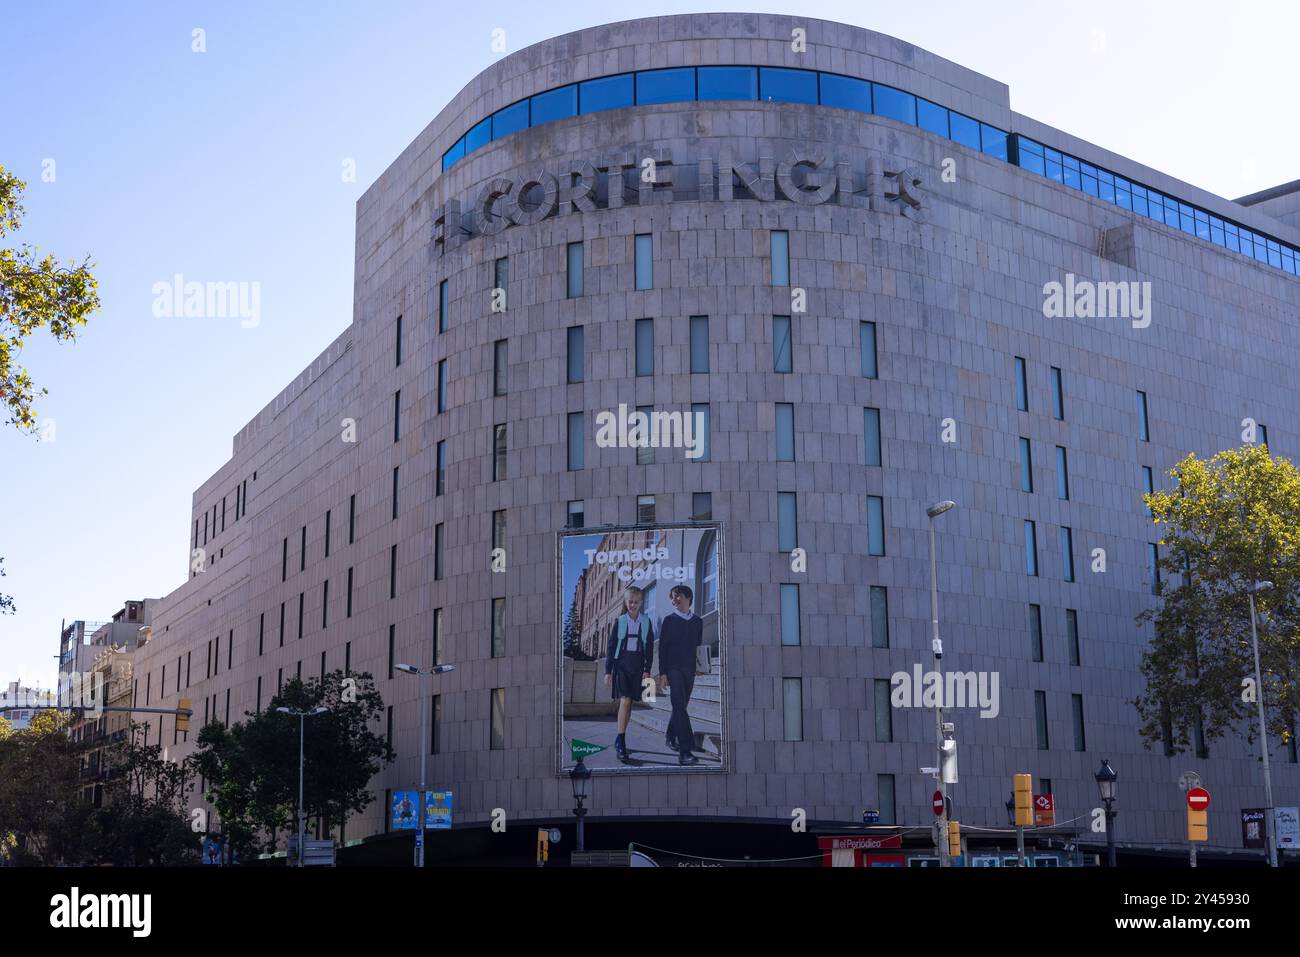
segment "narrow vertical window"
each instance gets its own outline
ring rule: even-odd
[[[794,405],[789,403],[776,403],[775,408],[776,442],[776,461],[782,461],[791,462],[795,460],[794,415]]]
[[[795,584],[783,583],[780,587],[780,611],[781,645],[786,646],[797,646],[801,644],[799,597],[799,586]]]
[[[1035,691],[1035,713],[1037,744],[1038,750],[1048,750],[1049,746],[1046,693],[1042,691]]]
[[[1032,603],[1027,606],[1027,619],[1031,648],[1031,659],[1036,662],[1044,662],[1044,656],[1041,611],[1041,606]]]
[[[567,244],[567,298],[574,298],[581,297],[584,293],[584,250],[581,242]]]
[[[346,600],[346,617],[351,619],[353,611],[353,579],[354,571],[353,567],[349,567],[347,571]]]
[[[882,556],[886,555],[885,548],[884,521],[883,512],[883,497],[877,496],[867,496],[868,554],[875,556]]]
[[[890,696],[891,688],[889,679],[873,679],[873,704],[875,731],[875,741],[887,743],[893,741],[892,716],[892,710]]]
[[[1019,437],[1020,476],[1021,488],[1024,492],[1033,493],[1032,459],[1031,443],[1027,437]]]
[[[581,528],[585,527],[584,502],[581,500],[570,500],[567,504],[567,519],[566,523],[568,528]]]
[[[1158,545],[1154,543],[1148,543],[1147,547],[1148,571],[1151,595],[1159,595],[1160,575],[1158,561]]]
[[[1067,451],[1064,447],[1056,446],[1056,453],[1058,498],[1062,500],[1069,500],[1069,490],[1068,465]]]
[[[402,360],[402,316],[399,315],[396,319],[395,328],[395,366],[400,367]]]
[[[446,440],[439,440],[436,445],[435,482],[435,496],[440,496],[444,494],[445,488],[446,462]]]
[[[491,658],[503,658],[505,654],[505,621],[506,609],[505,598],[493,598],[491,605]]]
[[[505,549],[506,522],[506,510],[502,509],[492,511],[492,547],[495,549]]]
[[[585,456],[584,443],[585,436],[584,413],[574,412],[567,415],[567,470],[572,471],[584,469]]]
[[[325,579],[322,584],[322,630],[326,629],[328,625],[328,610],[329,588],[329,580]]]
[[[895,796],[895,776],[891,774],[877,774],[878,806],[881,824],[893,825],[897,823]]]
[[[329,558],[331,549],[331,510],[327,510],[325,517],[324,544],[324,556]]]
[[[788,231],[772,231],[770,243],[772,286],[790,286],[790,279],[789,246]]]
[[[1084,723],[1083,698],[1081,694],[1072,694],[1073,727],[1074,731],[1074,751],[1081,752],[1086,750],[1086,740]]]
[[[1059,530],[1059,540],[1061,551],[1063,580],[1067,582],[1073,582],[1075,578],[1072,548],[1072,528],[1062,526]]]
[[[391,519],[395,521],[398,517],[399,501],[399,466],[394,466],[392,473],[392,488],[391,492],[392,502]]]
[[[802,682],[800,678],[782,678],[784,740],[789,741],[803,741],[802,705]]]
[[[349,504],[349,526],[348,541],[350,545],[354,542],[355,524],[355,513],[356,495],[351,494]]]
[[[447,330],[449,323],[449,311],[450,307],[449,303],[448,282],[444,280],[439,283],[439,307],[438,332],[441,333]]]
[[[710,405],[706,403],[692,403],[691,407],[692,421],[692,426],[695,430],[695,438],[699,446],[700,456],[694,461],[701,462],[711,461],[711,424]]]
[[[888,594],[886,586],[870,586],[870,606],[872,641],[872,648],[890,648],[889,627]]]
[[[394,395],[393,406],[393,442],[398,442],[400,434],[400,390],[396,390]]]
[[[777,373],[792,373],[792,329],[790,316],[774,316],[772,321],[773,337],[773,371]]]
[[[864,465],[871,467],[879,467],[882,463],[880,417],[880,410],[876,408],[864,408],[864,442],[865,456]]]
[[[1153,472],[1150,466],[1142,466],[1143,494],[1148,495],[1153,494],[1154,490],[1153,479]],[[1144,503],[1145,511],[1149,518],[1153,518],[1153,512],[1150,506]]]
[[[440,414],[446,411],[447,405],[447,378],[446,367],[447,359],[439,360],[437,365],[436,388],[436,411]]]
[[[636,523],[642,525],[653,525],[656,521],[656,508],[654,495],[640,495],[637,499]]]
[[[432,629],[431,668],[443,664],[443,649],[442,645],[443,623],[443,608],[436,608],[433,613]]]
[[[255,713],[260,713],[261,709],[262,687],[262,676],[257,676],[256,693]]]
[[[258,648],[258,655],[260,658],[263,654],[264,648],[264,613],[259,613],[259,625]]]
[[[443,566],[444,538],[444,523],[437,523],[435,527],[434,550],[434,576],[435,580],[442,580],[444,571]]]
[[[397,557],[398,547],[395,542],[390,549],[390,599],[395,599],[397,587],[396,581],[397,569]]]
[[[1061,368],[1055,367],[1051,367],[1051,381],[1053,397],[1053,416],[1058,420],[1064,420],[1064,406],[1062,376]]]
[[[503,396],[507,394],[508,351],[508,340],[503,339],[495,341],[493,351],[493,396]]]
[[[635,334],[634,353],[635,375],[639,377],[654,375],[654,334],[653,319],[645,318],[635,320]]]
[[[1149,441],[1149,434],[1147,396],[1145,391],[1137,391],[1139,423],[1139,437],[1141,441]]]
[[[1034,521],[1025,519],[1024,526],[1025,552],[1025,565],[1027,575],[1035,577],[1038,575],[1038,570],[1036,538],[1036,526]]]
[[[709,356],[709,316],[691,316],[689,320],[690,364],[690,373],[695,374],[705,374],[710,371]]]
[[[1015,357],[1015,388],[1017,408],[1021,411],[1028,411],[1028,401],[1026,367],[1025,359],[1021,357]]]
[[[861,375],[866,378],[874,379],[878,376],[877,357],[876,327],[874,322],[863,321],[859,323],[860,338]]]
[[[645,445],[637,445],[637,465],[654,465],[654,446],[650,444],[650,424],[654,419],[654,406],[637,406],[637,412],[646,417],[646,434]]]
[[[387,676],[390,681],[394,677],[395,656],[395,624],[390,624],[388,632],[388,643],[387,647],[388,651],[387,660]]]
[[[712,519],[712,514],[711,493],[692,493],[692,510],[691,515],[692,521],[708,521]]]
[[[288,540],[286,535],[282,542],[282,582],[287,581],[287,544]]]
[[[499,481],[506,478],[507,430],[506,423],[494,425],[493,455],[492,464],[492,481]]]
[[[640,290],[648,290],[653,288],[653,244],[651,234],[637,234],[634,243],[635,289]]]
[[[509,261],[506,257],[495,259],[494,274],[493,312],[507,312],[508,304]]]
[[[297,639],[301,640],[303,638],[304,626],[305,592],[300,592],[298,605],[297,628]]]
[[[584,326],[573,326],[567,328],[566,334],[567,368],[567,382],[571,384],[584,382]]]
[[[1078,618],[1076,609],[1066,609],[1067,642],[1070,666],[1080,666],[1080,643],[1078,627]]]
[[[284,647],[286,618],[286,603],[282,601],[280,605],[279,628],[279,647]]]
[[[491,690],[490,709],[490,750],[505,750],[505,688],[496,688]]]
[[[305,571],[306,557],[306,525],[301,527],[300,540],[300,571]]]
[[[782,552],[790,552],[798,546],[797,533],[797,497],[795,492],[778,492],[778,550]]]

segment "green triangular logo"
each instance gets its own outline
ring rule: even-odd
[[[571,752],[573,761],[577,761],[584,757],[596,754],[607,749],[607,746],[598,745],[577,739],[571,740]]]

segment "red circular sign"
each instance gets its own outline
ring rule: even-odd
[[[1200,787],[1190,788],[1187,794],[1187,804],[1190,809],[1195,810],[1206,810],[1210,803],[1210,797],[1209,792],[1205,789]]]
[[[944,813],[945,805],[944,799],[942,793],[939,791],[935,791],[932,800],[932,805],[935,815],[939,816]]]

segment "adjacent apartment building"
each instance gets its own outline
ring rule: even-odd
[[[388,707],[383,724],[399,759],[373,781],[376,804],[346,824],[346,840],[384,841],[389,793],[418,782],[421,714],[431,714],[428,782],[454,792],[456,827],[486,831],[495,807],[515,821],[569,820],[574,798],[561,769],[557,536],[576,528],[713,521],[725,530],[714,638],[723,667],[723,754],[705,770],[616,768],[593,779],[587,837],[597,847],[604,824],[708,822],[718,834],[783,827],[798,807],[813,821],[929,825],[935,729],[931,710],[891,707],[890,676],[930,663],[927,505],[948,498],[959,506],[936,522],[945,668],[999,675],[997,717],[953,709],[961,781],[950,790],[964,825],[1002,826],[1014,772],[1055,796],[1058,820],[1083,819],[1098,802],[1093,775],[1105,757],[1121,776],[1119,839],[1142,846],[1179,845],[1185,832],[1180,773],[1194,767],[1215,795],[1214,843],[1234,845],[1237,810],[1263,804],[1257,750],[1233,739],[1177,757],[1138,738],[1139,657],[1148,637],[1134,617],[1152,604],[1159,536],[1140,499],[1180,457],[1241,445],[1246,419],[1278,454],[1298,450],[1300,182],[1231,201],[1012,111],[1009,87],[888,35],[799,16],[712,14],[645,18],[581,30],[508,54],[468,82],[364,194],[357,205],[353,323],[234,436],[231,459],[195,492],[187,542],[188,581],[156,604],[150,641],[135,652],[131,683],[137,705],[171,707],[192,698],[197,718],[230,722],[265,707],[285,680],[341,668],[372,673]],[[598,442],[597,417],[620,407],[699,412],[707,440],[700,456]],[[1278,804],[1300,803],[1296,748],[1270,741]],[[1078,289],[1095,282],[1110,308],[1053,312],[1049,291]],[[195,747],[169,716],[149,716],[150,736],[179,758]],[[418,683],[393,665],[455,663],[421,703]],[[585,653],[602,655],[603,636],[579,634]]]

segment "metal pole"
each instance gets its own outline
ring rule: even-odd
[[[585,851],[584,818],[587,810],[583,807],[581,798],[579,798],[575,814],[577,818],[576,833],[577,851]]]
[[[936,763],[939,792],[942,798],[943,809],[938,817],[936,841],[941,867],[950,867],[950,855],[947,843],[947,790],[943,774],[942,694],[943,685],[939,639],[939,626],[937,600],[937,584],[934,517],[929,516],[930,575],[931,586],[932,648],[934,652],[934,669],[939,681],[935,713],[936,741]]]
[[[1259,654],[1253,584],[1248,592],[1250,606],[1252,641],[1260,744],[1263,767],[1266,803],[1265,825],[1269,867],[1277,867],[1278,863],[1274,823],[1273,800],[1268,740],[1266,731],[1264,705],[1264,691],[1262,683]]]
[[[417,826],[417,832],[419,839],[416,843],[415,865],[419,868],[424,868],[424,836],[425,818],[426,764],[427,753],[426,738],[426,723],[425,712],[428,697],[425,680],[428,674],[422,671],[420,680],[421,710],[420,727],[421,731],[420,742],[421,763],[420,778],[419,819]]]
[[[1112,809],[1112,799],[1106,799],[1105,804],[1105,816],[1106,822],[1107,844],[1108,865],[1111,869],[1116,867],[1116,850],[1114,842],[1113,821],[1114,823],[1115,814]]]
[[[1024,835],[1024,827],[1021,825],[1016,825],[1018,861],[1018,865],[1022,868],[1026,866]]]
[[[1196,842],[1192,841],[1189,841],[1190,849],[1190,864],[1191,868],[1197,868],[1197,855]]]
[[[299,830],[298,837],[298,867],[305,867],[305,820],[303,795],[304,757],[305,712],[300,712],[300,777],[298,801]]]

